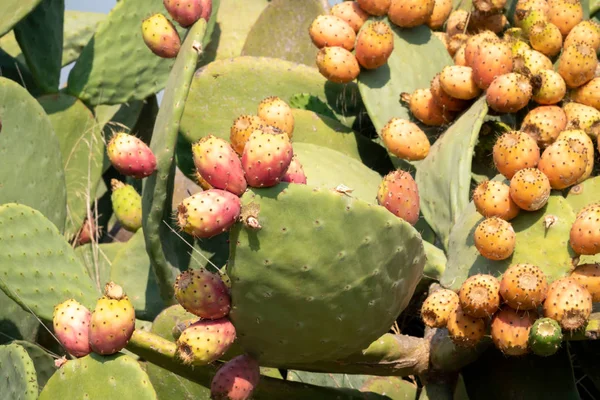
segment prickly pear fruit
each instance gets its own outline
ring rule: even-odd
[[[467,40],[469,36],[466,34],[460,33],[448,38],[448,46],[447,50],[451,56],[454,56],[459,49],[465,45]]]
[[[499,10],[488,12],[483,12],[475,9],[471,14],[468,25],[468,31],[471,32],[476,33],[484,31],[491,31],[495,33],[501,33],[509,24],[508,20],[501,10]]]
[[[506,307],[494,315],[491,325],[491,333],[492,339],[496,347],[506,355],[515,356],[523,355],[529,353],[528,342],[531,328],[538,316],[535,311],[516,311],[508,307]]]
[[[194,366],[201,366],[209,364],[219,359],[229,348],[236,338],[236,332],[232,323],[226,318],[222,318],[215,320],[201,320],[191,325],[183,331],[177,341],[177,350],[176,355],[184,364]]]
[[[531,30],[534,25],[541,23],[545,23],[549,22],[546,13],[540,10],[534,9],[530,9],[523,12],[518,13],[523,16],[520,26],[522,30],[524,37],[528,38]]]
[[[461,34],[464,32],[467,25],[469,16],[469,12],[465,10],[458,9],[451,12],[446,22],[446,33],[449,38],[453,37],[457,34]]]
[[[486,98],[488,105],[494,110],[501,113],[513,113],[518,111],[526,106],[531,98],[532,94],[532,87],[528,79],[523,75],[516,73],[509,73],[496,77],[487,89]]]
[[[466,46],[464,43],[457,51],[454,56],[453,59],[455,65],[458,66],[466,66],[465,54],[465,50]]]
[[[536,103],[544,105],[550,105],[558,103],[564,98],[567,89],[565,81],[559,73],[549,69],[545,70],[542,70],[532,77],[532,85],[533,91],[532,98]]]
[[[356,41],[355,52],[356,59],[361,66],[367,69],[375,69],[387,63],[387,61],[394,49],[394,38],[390,27],[385,23],[381,21],[374,21],[365,26],[358,34]]]
[[[470,65],[472,68],[476,84],[482,89],[487,89],[495,78],[508,73],[512,71],[513,67],[512,52],[509,44],[499,39],[487,39],[480,42],[472,62]]]
[[[266,124],[276,127],[286,133],[291,140],[292,140],[295,122],[291,107],[284,101],[280,98],[275,96],[271,96],[262,100],[259,104],[257,114],[259,118],[266,122]]]
[[[201,318],[214,320],[224,317],[228,315],[231,307],[231,302],[228,289],[218,274],[212,273],[201,267],[201,269],[191,269],[181,272],[176,279],[174,286],[175,296],[179,304],[187,311]]]
[[[584,264],[577,266],[570,276],[573,279],[589,291],[592,297],[592,302],[600,302],[600,264],[596,263],[591,264]]]
[[[502,219],[495,217],[491,217],[483,220],[476,228],[474,234],[474,242],[475,246],[481,255],[491,260],[502,260],[506,259],[512,255],[514,251],[516,239],[514,229],[510,223]]]
[[[578,43],[574,43],[568,47],[564,48],[559,59],[557,72],[562,76],[568,88],[576,88],[585,84],[594,78],[598,60],[595,50],[583,41]]]
[[[162,14],[158,13],[153,15],[142,22],[142,36],[145,43],[150,50],[159,57],[166,58],[173,58],[178,55],[181,45],[181,40],[177,31],[173,24]]]
[[[596,108],[598,110],[600,110],[600,78],[593,78],[592,80],[581,86],[575,89],[570,92],[570,99],[575,102]]]
[[[512,200],[522,209],[528,211],[536,211],[545,206],[550,196],[551,188],[548,177],[536,168],[526,168],[518,171],[512,178],[510,182],[510,192]]]
[[[441,29],[443,25],[446,21],[451,13],[453,4],[451,0],[435,0],[432,12],[427,21],[426,20],[426,24],[433,30]]]
[[[178,340],[181,335],[185,329],[186,329],[190,326],[199,321],[199,319],[197,318],[191,318],[193,319],[188,319],[180,320],[174,325],[171,332],[172,336],[175,341]]]
[[[144,178],[152,174],[156,168],[156,160],[155,156],[149,147],[140,139],[132,135],[122,132],[113,135],[107,146],[107,153],[112,165],[122,174],[127,176],[131,176],[138,179]]]
[[[350,25],[357,34],[363,25],[367,20],[369,16],[365,11],[360,8],[358,2],[354,1],[344,1],[333,6],[330,11],[330,14],[337,17],[342,19]]]
[[[293,155],[292,145],[289,138],[285,132],[273,127],[267,126],[261,130],[257,130],[251,135],[246,144],[242,158],[242,166],[249,186],[256,187],[269,187],[278,184],[290,165]]]
[[[561,132],[556,140],[566,140],[571,139],[579,141],[577,142],[571,142],[576,144],[576,150],[579,150],[583,149],[586,154],[586,165],[583,175],[574,183],[576,184],[580,183],[587,179],[591,176],[593,170],[594,164],[594,144],[589,136],[583,130],[573,129],[569,129]]]
[[[547,280],[542,270],[533,264],[522,263],[512,265],[503,273],[499,290],[502,297],[508,306],[516,310],[529,310],[534,309],[542,304],[546,296],[548,288]]]
[[[556,353],[560,347],[563,337],[561,328],[557,321],[550,318],[540,318],[535,321],[530,330],[528,344],[533,353],[539,356],[550,356]]]
[[[455,115],[454,113],[439,106],[434,100],[431,90],[427,88],[425,89],[417,89],[412,94],[406,93],[401,93],[401,100],[409,105],[409,109],[413,116],[424,124],[430,126],[441,126],[449,123],[454,119]]]
[[[286,182],[298,184],[307,184],[307,179],[303,169],[302,165],[296,156],[294,155],[288,169],[281,179],[282,182]]]
[[[428,138],[424,132],[415,124],[407,120],[398,118],[392,118],[382,129],[381,136],[385,146],[394,155],[402,159],[414,161],[423,159],[428,155],[430,148],[430,143]]]
[[[260,371],[258,362],[249,355],[245,354],[233,358],[224,364],[216,373],[211,382],[211,399],[216,400],[247,400],[251,398],[252,394],[260,379]]]
[[[452,97],[457,99],[468,100],[474,99],[481,94],[481,90],[476,84],[472,68],[467,66],[447,66],[442,69],[440,76],[440,84],[445,93]]]
[[[535,139],[540,148],[545,148],[553,143],[557,138],[562,130],[566,129],[567,120],[566,115],[560,107],[556,106],[541,106],[533,109],[526,115],[522,123],[520,130],[528,134]]]
[[[446,326],[451,339],[457,346],[466,347],[470,347],[475,345],[485,336],[485,323],[484,319],[471,317],[464,313],[459,304],[450,314]]]
[[[544,16],[548,13],[549,7],[548,0],[518,0],[515,9],[514,22],[516,27],[522,27],[523,19],[527,17],[527,12],[533,10],[540,12]]]
[[[592,47],[597,52],[600,48],[600,25],[594,20],[583,20],[571,29],[564,41],[564,46],[565,48],[571,45],[579,42],[583,42]]]
[[[133,186],[124,183],[116,179],[111,179],[111,186],[112,190],[111,199],[112,207],[115,215],[120,224],[128,231],[135,232],[142,227],[142,199]]]
[[[583,175],[586,170],[587,160],[587,152],[584,144],[580,141],[576,139],[562,139],[555,142],[545,149],[538,164],[538,169],[548,177],[550,184],[553,189],[564,189],[576,183]]]
[[[231,128],[230,129],[230,139],[231,145],[238,155],[242,156],[244,147],[249,137],[254,131],[262,128],[266,123],[258,116],[244,114],[235,119]]]
[[[135,327],[135,311],[128,297],[124,292],[122,287],[112,282],[105,284],[104,294],[97,302],[94,310],[92,313],[89,326],[89,340],[92,350],[96,353],[103,355],[107,355],[117,353],[125,347],[134,331]]]
[[[194,176],[196,182],[202,189],[206,190],[213,189],[213,187],[199,174],[197,170],[196,169]]]
[[[510,191],[509,186],[502,182],[486,180],[480,183],[475,189],[473,193],[473,202],[478,212],[487,218],[492,217],[497,217],[508,221],[514,218],[518,215],[520,208],[514,203],[510,197]]]
[[[540,150],[535,140],[529,135],[523,132],[517,131],[511,131],[503,134],[498,138],[493,148],[493,158],[494,164],[497,170],[509,180],[521,169],[537,167],[540,157]]]
[[[435,3],[434,0],[392,0],[387,13],[388,17],[392,23],[404,28],[410,28],[425,24],[429,19],[433,12]]]
[[[475,318],[491,317],[498,309],[500,305],[499,286],[498,280],[493,276],[486,274],[478,274],[469,277],[461,286],[459,293],[459,304],[465,314]]]
[[[506,3],[506,0],[474,0],[473,5],[476,10],[486,12],[494,11],[503,9]]]
[[[53,322],[54,334],[69,354],[78,357],[83,357],[92,352],[88,339],[91,314],[87,308],[72,298],[55,306],[53,314]]]
[[[100,230],[96,224],[94,218],[90,219],[86,218],[83,223],[75,238],[75,244],[78,246],[86,244],[92,242],[92,241],[97,242],[100,234]]]
[[[349,51],[353,50],[356,38],[356,34],[353,28],[344,20],[334,15],[321,15],[316,17],[309,27],[309,35],[314,45],[320,49],[324,47],[342,47]]]
[[[173,19],[181,26],[186,28],[192,25],[201,18],[205,18],[207,20],[212,10],[205,10],[201,0],[163,0],[163,3],[166,9]],[[212,6],[212,0],[210,0],[206,5],[210,7]]]
[[[587,206],[577,213],[576,219],[571,228],[570,233],[570,246],[577,254],[584,255],[594,255],[600,253],[600,225],[598,222],[600,219],[600,203],[594,203]]]
[[[563,36],[567,36],[570,31],[579,23],[583,20],[583,9],[580,0],[548,0],[549,9],[547,14],[548,20],[559,28]]]
[[[240,197],[246,191],[247,185],[239,156],[236,153],[232,146],[225,140],[212,135],[207,135],[192,145],[192,152],[194,164],[198,172],[213,188],[226,190]]]
[[[493,40],[498,39],[498,36],[494,33],[490,31],[484,31],[474,35],[467,39],[466,43],[465,54],[465,59],[467,63],[467,66],[472,67],[476,53],[479,51],[479,46],[483,41],[488,40]]]
[[[378,16],[382,16],[386,14],[391,4],[391,0],[357,0],[357,2],[361,8],[361,9],[371,15]]]
[[[600,131],[600,111],[599,111],[592,107],[573,102],[570,102],[563,105],[563,109],[567,118],[567,129],[580,129],[596,140]]]
[[[571,278],[567,277],[555,281],[550,285],[546,299],[543,305],[544,315],[557,321],[564,330],[571,331],[577,330],[585,325],[591,313],[592,307],[592,297],[588,290]]]
[[[241,211],[241,203],[239,197],[227,191],[218,189],[212,189],[197,193],[185,199],[178,205],[177,212],[177,222],[180,228],[187,233],[195,237],[202,238],[209,238],[226,231],[235,223],[239,216]]]
[[[360,72],[360,67],[356,57],[349,51],[341,47],[324,47],[317,52],[316,62],[319,72],[328,80],[335,83],[348,83],[357,78]]]
[[[514,59],[513,66],[514,64],[514,72],[520,73],[528,76],[532,74],[536,74],[543,70],[553,69],[552,61],[545,55],[538,51],[530,49],[523,49]]]
[[[532,48],[549,57],[553,57],[561,51],[563,42],[562,34],[557,26],[551,23],[539,22],[534,24],[529,33],[529,40]]]
[[[378,204],[383,206],[395,215],[413,225],[418,221],[420,208],[419,203],[419,194],[417,184],[408,172],[400,170],[396,170],[389,173],[385,176],[379,186],[377,197]]]
[[[424,323],[428,326],[434,328],[442,328],[446,326],[449,316],[455,309],[459,302],[459,297],[454,291],[447,289],[440,289],[428,296],[423,303],[421,310],[421,316]]]
[[[435,103],[443,109],[451,111],[461,111],[465,109],[470,103],[466,100],[458,99],[451,96],[444,91],[441,85],[440,80],[441,73],[438,73],[432,80],[430,84],[430,89]]]

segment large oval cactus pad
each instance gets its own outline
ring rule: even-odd
[[[385,209],[334,191],[293,184],[281,184],[276,187],[249,191],[242,198],[243,204],[256,203],[260,208],[259,221],[263,228],[257,231],[240,224],[232,229],[230,237],[231,244],[228,274],[232,281],[232,297],[233,307],[230,317],[235,325],[241,346],[259,358],[262,366],[277,366],[343,358],[366,347],[389,329],[398,315],[407,305],[422,274],[425,258],[421,237],[414,228]]]
[[[37,399],[38,393],[38,385],[36,377],[36,373],[33,362],[27,352],[22,346],[14,343],[0,346],[0,392],[2,400],[33,400]]]
[[[42,0],[3,0],[0,6],[0,36],[2,36],[13,28],[16,24],[36,7]]]

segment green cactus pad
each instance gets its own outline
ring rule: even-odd
[[[34,9],[42,0],[3,0],[0,6],[0,36],[2,36],[12,29],[15,25]]]
[[[82,358],[70,360],[57,371],[49,380],[39,396],[39,400],[79,400],[83,399],[90,400],[103,400],[117,398],[143,400],[157,400],[157,395],[141,365],[130,356],[119,354],[102,356],[93,353]]]
[[[75,252],[86,269],[90,277],[95,283],[97,288],[103,288],[106,283],[110,281],[111,266],[116,256],[127,244],[127,242],[114,242],[112,243],[88,244],[76,247]]]
[[[14,35],[14,31],[11,31],[6,34],[0,38],[0,48],[12,57],[16,59],[23,64],[27,70],[26,62],[18,43]]]
[[[472,201],[459,217],[450,235],[447,267],[442,276],[440,282],[443,286],[457,290],[468,277],[481,272],[499,277],[510,265],[518,263],[531,263],[537,266],[545,273],[549,283],[557,279],[565,276],[571,271],[572,259],[575,255],[569,245],[569,234],[571,226],[575,219],[575,215],[564,198],[558,194],[553,194],[544,208],[534,212],[521,212],[517,217],[510,221],[516,234],[516,245],[513,255],[507,259],[502,261],[489,260],[480,255],[474,244],[473,237],[474,230],[483,218],[476,210]],[[547,230],[544,225],[544,221],[547,216],[557,216],[556,222]]]
[[[63,40],[64,0],[43,0],[37,7],[15,26],[14,30],[16,38],[27,62],[28,66],[34,77],[39,87],[48,93],[53,93],[58,91],[62,64]]]
[[[316,17],[326,13],[321,0],[305,0],[300,2],[296,0],[273,0],[262,13],[250,31],[243,48],[242,55],[268,57],[282,59],[315,67],[316,63],[317,48],[312,42],[307,33],[311,24]]]
[[[0,345],[0,391],[3,400],[36,400],[38,396],[38,387],[35,368],[32,359],[24,348],[16,344]]]
[[[64,35],[63,42],[62,65],[64,66],[69,64],[76,60],[79,56],[92,37],[100,22],[106,18],[106,14],[101,13],[66,10],[64,14]]]
[[[242,198],[243,204],[256,203],[260,208],[258,219],[262,227],[258,232],[239,224],[232,228],[230,238],[231,248],[227,272],[232,282],[232,310],[229,316],[236,327],[239,342],[244,349],[259,358],[264,367],[342,358],[364,348],[388,330],[400,312],[406,307],[421,276],[425,260],[421,238],[414,228],[385,209],[345,195],[304,185],[280,184],[274,188],[249,190]]]
[[[336,119],[335,114],[328,104],[322,100],[318,97],[307,93],[299,93],[294,95],[289,98],[289,102],[290,107],[294,108],[307,110],[315,112],[317,114],[335,119]]]
[[[432,280],[439,280],[445,269],[446,268],[447,260],[445,253],[439,248],[428,242],[423,242],[424,248],[427,259],[424,269],[423,274],[424,278]]]
[[[48,352],[38,345],[39,344],[19,340],[12,342],[22,347],[26,350],[32,361],[35,368],[39,392],[41,391],[47,382],[56,370],[53,357]]]
[[[450,231],[469,202],[470,198],[471,168],[474,148],[477,142],[479,131],[488,110],[486,100],[482,97],[467,111],[433,144],[427,157],[418,164],[415,178],[419,188],[421,211],[424,217],[444,246],[448,250]]]
[[[48,117],[38,102],[22,87],[10,80],[0,77],[0,152],[0,159],[4,165],[11,168],[2,168],[0,175],[0,204],[13,202],[27,205],[39,211],[54,223],[59,230],[63,231],[66,217],[66,188],[59,143]],[[15,171],[18,171],[18,179],[15,179]]]
[[[90,309],[94,306],[98,293],[72,248],[64,239],[53,224],[36,210],[23,205],[5,204],[0,207],[0,288],[25,309],[30,309],[40,318],[48,321],[52,320],[54,306],[72,297]]]
[[[143,19],[155,13],[166,13],[162,0],[124,0],[118,2],[106,19],[99,23],[92,38],[83,50],[68,78],[67,92],[92,105],[103,104],[118,104],[136,100],[142,100],[164,88],[170,71],[174,64],[173,59],[164,59],[157,56],[148,49],[142,38],[141,24]],[[181,28],[177,28],[181,37],[185,31]]]
[[[347,388],[359,388],[365,384],[372,377],[365,375],[333,374],[335,373],[318,373],[292,370],[288,370],[287,380],[292,381],[306,383],[321,386]]]
[[[529,346],[534,354],[541,356],[550,356],[556,353],[560,346],[563,337],[561,328],[558,322],[550,318],[540,318],[534,322],[531,328],[529,336]]]
[[[600,197],[600,176],[592,177],[577,185],[571,187],[568,192],[566,199],[569,204],[575,213],[576,214],[586,206],[592,203],[598,202]]]
[[[39,329],[39,323],[35,316],[24,310],[0,289],[0,344],[7,343],[14,339],[21,339],[34,341]]]
[[[48,115],[59,140],[67,189],[67,216],[65,226],[65,236],[70,237],[75,235],[82,225],[87,215],[88,207],[92,205],[96,196],[96,188],[101,178],[105,145],[101,135],[100,128],[90,110],[78,99],[69,95],[60,93],[40,97],[38,100]]]
[[[376,398],[380,397],[369,397],[373,394],[379,394],[388,398],[396,400],[412,400],[416,399],[418,387],[413,383],[405,380],[400,377],[373,377],[364,384],[360,389],[362,392],[366,392],[366,399]]]

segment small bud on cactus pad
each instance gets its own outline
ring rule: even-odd
[[[348,23],[353,29],[357,34],[363,25],[367,20],[370,16],[365,11],[360,8],[358,2],[354,1],[345,1],[334,5],[331,9],[330,14],[342,19]]]
[[[54,332],[59,341],[69,354],[78,357],[84,357],[92,351],[88,339],[91,314],[87,308],[73,299],[70,299],[55,306],[53,316],[53,324]]]
[[[562,131],[566,128],[567,120],[565,112],[558,106],[552,105],[550,106],[541,106],[533,109],[524,117],[520,130],[526,133],[535,139],[540,148],[545,148],[554,142]]]
[[[360,72],[360,66],[354,54],[341,47],[324,47],[317,52],[316,62],[319,72],[328,80],[335,83],[348,83],[357,78]]]
[[[226,190],[240,197],[246,191],[247,185],[239,156],[237,154],[231,145],[226,140],[211,135],[204,137],[192,145],[193,160],[198,172],[213,188]]]
[[[459,304],[449,315],[447,323],[447,328],[450,338],[457,346],[466,347],[470,347],[475,345],[485,336],[485,319],[472,317],[465,314]]]
[[[111,201],[114,213],[120,224],[127,230],[131,232],[135,232],[142,227],[142,200],[140,195],[133,186],[125,184],[117,179],[111,179],[111,189],[112,187]]]
[[[131,176],[138,179],[144,178],[152,174],[156,168],[156,160],[155,156],[151,150],[143,141],[136,137],[126,133],[122,132],[114,134],[107,146],[107,153],[112,165],[122,174],[127,176]]]
[[[447,289],[440,289],[428,296],[421,307],[421,316],[424,324],[432,328],[442,328],[446,326],[450,313],[454,311],[459,301],[459,297],[454,291]]]
[[[410,28],[425,24],[429,19],[433,12],[435,3],[434,0],[392,0],[388,12],[388,17],[390,21],[399,26],[405,28]]]
[[[262,129],[266,122],[256,115],[246,115],[244,114],[235,119],[231,128],[230,129],[230,142],[235,151],[241,156],[246,143],[251,134],[256,130]]]
[[[481,255],[491,260],[502,260],[506,259],[512,255],[515,247],[516,237],[513,227],[510,223],[502,219],[495,217],[491,217],[481,221],[473,233],[475,246]]]
[[[162,14],[155,14],[144,20],[142,24],[142,33],[143,39],[148,48],[156,55],[163,58],[173,58],[178,55],[181,45],[181,40],[177,31],[173,24]]]
[[[558,190],[566,188],[575,184],[583,175],[586,171],[588,154],[585,144],[577,139],[560,139],[545,149],[538,164],[538,169],[548,177],[551,187]]]
[[[594,203],[584,208],[577,214],[576,219],[571,228],[570,233],[570,246],[577,254],[584,255],[594,255],[600,253],[600,203]]]
[[[550,318],[540,318],[535,321],[530,330],[528,343],[529,347],[533,353],[539,356],[550,356],[556,353],[560,347],[563,337],[561,328],[558,322]]]
[[[391,0],[357,0],[357,2],[361,8],[363,10],[369,14],[377,16],[382,16],[386,14],[391,4]]]
[[[551,190],[550,181],[546,175],[536,168],[526,168],[518,171],[512,178],[510,182],[510,194],[512,199],[521,209],[529,211],[537,211],[546,205],[550,196]]]
[[[486,93],[486,99],[489,106],[494,110],[500,113],[514,113],[520,110],[526,106],[530,100],[532,95],[532,87],[528,79],[523,75],[516,73],[509,73],[503,75],[497,76],[489,86]]]
[[[352,27],[344,20],[334,15],[319,15],[314,19],[309,28],[309,35],[314,45],[320,49],[324,47],[341,47],[349,51],[353,51],[356,38],[356,33]]]
[[[445,93],[452,97],[457,99],[468,100],[474,99],[481,94],[481,89],[476,84],[472,68],[467,66],[462,66],[457,65],[453,66],[447,66],[443,68],[440,74],[440,84]]]
[[[592,296],[593,302],[600,302],[600,264],[596,263],[592,264],[584,264],[577,266],[570,276],[573,279],[589,291]]]
[[[355,49],[355,55],[358,62],[361,66],[367,69],[376,69],[387,63],[388,59],[392,53],[394,48],[394,37],[391,29],[387,24],[382,21],[374,21],[366,25],[358,34]]]
[[[381,136],[385,146],[390,152],[401,159],[413,161],[423,159],[429,154],[430,146],[429,140],[425,133],[416,124],[404,119],[396,118],[392,118],[382,129]]]
[[[186,365],[201,366],[209,364],[219,359],[229,348],[236,338],[236,332],[232,323],[226,318],[222,318],[217,320],[201,320],[191,325],[182,332],[177,342],[177,355]]]
[[[255,131],[250,137],[246,143],[242,157],[242,166],[249,186],[258,188],[275,186],[281,181],[281,177],[285,174],[291,162],[293,155],[292,145],[286,133],[274,127],[267,126],[260,130]]]
[[[566,277],[555,281],[550,285],[546,299],[543,304],[544,316],[556,320],[564,330],[571,331],[577,330],[585,325],[591,313],[592,307],[592,297],[590,292],[570,277]]]
[[[204,319],[218,319],[227,316],[231,307],[231,302],[228,289],[218,274],[212,273],[203,268],[201,269],[190,269],[179,274],[174,284],[175,296],[180,305],[189,312]]]
[[[307,179],[303,169],[302,165],[296,156],[294,155],[288,169],[281,179],[282,182],[286,182],[298,184],[307,184]]]
[[[430,88],[418,89],[411,94],[407,93],[401,93],[401,101],[408,104],[410,111],[413,116],[424,124],[430,126],[441,126],[450,123],[455,118],[456,114],[439,106],[435,101]]]
[[[417,185],[413,177],[407,171],[397,170],[389,173],[385,176],[380,184],[377,195],[378,204],[383,206],[395,215],[413,225],[415,225],[419,218],[420,205],[419,204],[419,194]]]
[[[291,107],[284,101],[280,98],[275,96],[270,96],[261,101],[258,106],[257,115],[267,124],[277,128],[286,133],[291,140],[292,140],[295,122]]]
[[[105,285],[104,296],[99,299],[91,316],[89,328],[89,342],[94,352],[103,355],[107,355],[116,353],[122,350],[128,342],[135,328],[135,311],[129,299],[124,293],[122,287],[112,282],[110,282]]]
[[[480,183],[475,189],[473,193],[473,202],[478,212],[487,218],[492,217],[497,217],[508,221],[516,217],[521,209],[512,201],[510,194],[510,190],[509,186],[502,182],[496,181],[491,181],[487,180]]]
[[[496,347],[506,355],[515,356],[525,355],[529,352],[528,341],[531,328],[538,316],[535,311],[516,311],[508,307],[506,307],[494,315],[491,325],[491,333],[492,339]]]
[[[163,3],[166,9],[173,19],[181,26],[185,28],[189,27],[201,18],[204,18],[207,22],[210,17],[212,10],[212,0],[163,0]]]
[[[493,276],[486,274],[478,274],[470,277],[462,283],[459,293],[459,299],[461,307],[464,313],[475,318],[491,317],[498,309],[500,305],[499,284],[498,280]]]
[[[212,189],[197,193],[183,200],[179,205],[177,211],[177,221],[180,228],[187,233],[195,237],[202,238],[209,238],[226,231],[234,224],[240,215],[241,207],[240,199],[232,193],[218,189]]]
[[[224,364],[216,373],[211,382],[211,399],[216,400],[247,400],[251,398],[252,394],[260,379],[260,370],[258,362],[249,355],[244,354],[233,358]]]
[[[547,280],[542,270],[531,264],[521,263],[523,264],[515,264],[509,267],[503,274],[500,283],[500,293],[507,305],[516,310],[529,310],[534,309],[541,305],[546,296],[548,288]]]

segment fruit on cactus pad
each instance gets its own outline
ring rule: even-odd
[[[241,205],[239,197],[227,191],[219,189],[210,189],[195,194],[185,199],[178,205],[177,212],[177,222],[179,227],[187,233],[195,237],[202,238],[209,238],[226,231],[236,222],[240,214],[241,209]]]
[[[430,143],[428,138],[421,128],[416,124],[404,119],[396,118],[392,118],[382,129],[381,136],[385,146],[390,152],[399,158],[412,161],[424,159],[429,153],[430,147]]]
[[[387,61],[392,53],[394,48],[394,37],[391,29],[387,24],[382,21],[373,21],[364,26],[358,34],[355,47],[355,56],[361,66],[367,69],[376,69],[387,63]]]
[[[539,356],[550,356],[556,353],[560,347],[563,337],[562,330],[558,322],[550,318],[540,318],[535,321],[530,330],[528,344],[533,353]]]
[[[537,107],[528,112],[523,120],[520,131],[525,132],[536,140],[540,148],[545,148],[554,142],[562,131],[566,128],[567,122],[567,118],[565,112],[559,107],[555,105]]]
[[[256,130],[261,129],[265,123],[259,116],[244,114],[237,117],[234,121],[230,129],[230,142],[235,151],[241,156],[246,143],[251,134]]]
[[[464,313],[459,304],[450,314],[448,319],[447,326],[448,332],[451,339],[457,346],[466,347],[470,347],[476,345],[485,336],[485,323],[484,319],[471,317]]]
[[[173,19],[181,26],[185,28],[189,27],[201,18],[203,18],[208,21],[212,11],[212,0],[163,0],[164,6]]]
[[[139,179],[144,178],[152,174],[156,169],[156,158],[151,149],[140,139],[130,134],[124,132],[114,133],[107,146],[107,153],[112,165],[119,172],[124,175],[133,177]]]
[[[410,111],[413,116],[424,124],[430,126],[441,126],[449,123],[453,121],[456,115],[456,114],[442,107],[437,104],[429,87],[424,89],[418,89],[411,93],[401,93],[401,101],[408,104]]]
[[[547,295],[548,285],[546,277],[542,270],[533,264],[522,263],[511,265],[503,274],[500,283],[500,294],[507,305],[516,310],[528,310],[535,309],[542,304]]]
[[[551,70],[542,70],[532,77],[532,85],[533,91],[532,98],[536,103],[544,105],[551,105],[560,102],[564,97],[566,93],[566,84],[558,72]]]
[[[346,22],[354,29],[357,34],[363,25],[367,20],[370,16],[365,11],[361,9],[357,1],[344,1],[333,6],[330,11],[330,14],[340,18]]]
[[[334,46],[341,47],[349,51],[353,51],[356,38],[356,33],[352,27],[344,20],[334,15],[319,15],[314,19],[309,28],[309,35],[314,45],[320,49],[324,47],[332,47]]]
[[[254,187],[269,187],[278,184],[290,165],[293,155],[292,145],[288,135],[280,129],[266,125],[263,129],[253,132],[245,146],[242,158],[242,166],[249,186]]]
[[[403,28],[410,28],[425,24],[429,19],[433,13],[435,2],[434,0],[392,0],[387,14],[391,22]]]
[[[519,213],[520,209],[510,197],[510,189],[508,185],[502,182],[486,180],[480,183],[475,189],[473,193],[473,201],[477,211],[485,217],[497,217],[508,221],[516,217]]]
[[[595,49],[584,42],[578,42],[564,48],[560,56],[557,71],[563,78],[568,88],[576,88],[588,82],[595,77],[595,72],[598,64],[598,60]]]
[[[516,240],[516,234],[511,224],[503,219],[496,217],[491,217],[485,219],[479,223],[473,235],[474,242],[475,246],[481,255],[491,260],[497,261],[506,259],[512,255],[514,251]]]
[[[441,73],[437,73],[430,83],[430,89],[435,103],[444,109],[447,109],[451,111],[461,111],[467,108],[469,104],[468,100],[464,100],[453,97],[446,92],[443,88],[441,84]]]
[[[385,176],[379,186],[377,196],[378,204],[388,209],[391,213],[413,225],[417,223],[420,211],[418,187],[413,177],[407,171],[397,170],[389,173]]]
[[[92,351],[88,338],[91,315],[90,311],[84,306],[72,298],[55,306],[53,316],[53,323],[54,333],[59,341],[69,354],[78,357],[84,357]]]
[[[211,382],[211,399],[216,400],[247,400],[251,398],[254,390],[260,379],[260,369],[257,360],[247,354],[243,354],[235,357],[224,364],[216,373]]]
[[[300,184],[307,184],[307,178],[304,172],[303,167],[298,158],[294,155],[288,169],[281,179],[282,182],[286,182]]]
[[[491,317],[498,309],[500,305],[499,284],[498,280],[494,277],[488,274],[477,274],[468,278],[461,286],[459,293],[459,299],[460,305],[464,313],[475,318]]]
[[[529,102],[532,96],[532,87],[527,77],[521,74],[512,72],[506,74],[497,76],[491,83],[486,92],[486,99],[489,106],[494,110],[500,113],[514,113],[525,107]]]
[[[593,302],[600,302],[600,264],[596,263],[591,264],[586,264],[578,265],[575,269],[570,276],[572,278],[589,291],[592,296]]]
[[[563,36],[567,36],[570,31],[579,23],[583,20],[584,16],[583,7],[580,0],[548,0],[549,9],[547,14],[548,20],[559,28]]]
[[[173,58],[178,55],[181,45],[181,40],[177,31],[173,24],[162,14],[158,13],[153,15],[142,22],[142,33],[143,39],[148,48],[155,54],[160,57],[167,58]]]
[[[555,281],[550,285],[546,299],[543,305],[544,316],[556,320],[564,330],[571,331],[577,330],[584,326],[588,320],[592,310],[592,297],[589,291],[582,286],[575,280],[569,277],[565,277]]]
[[[570,231],[570,238],[569,242],[571,247],[577,254],[584,255],[594,255],[600,253],[600,225],[598,221],[600,217],[600,203],[593,203],[579,211],[573,224]]]
[[[386,14],[391,4],[391,0],[357,0],[357,2],[362,9],[369,14],[377,16],[382,16]]]
[[[517,356],[526,354],[530,351],[528,345],[530,330],[538,316],[536,312],[532,310],[524,311],[516,311],[509,307],[505,307],[494,315],[491,325],[491,335],[495,346],[505,354],[512,356]]]
[[[332,82],[339,83],[348,83],[357,78],[360,72],[360,66],[354,54],[347,50],[341,47],[325,47],[320,49],[316,57],[316,64],[319,71],[325,78]]]
[[[511,179],[510,184],[510,195],[514,202],[522,209],[528,211],[537,211],[546,205],[550,196],[551,190],[551,186],[548,177],[537,168],[527,168],[519,170]]]
[[[227,316],[230,310],[231,304],[228,288],[218,274],[210,272],[203,268],[199,269],[191,269],[181,272],[176,279],[174,286],[175,296],[180,305],[189,312],[203,319],[218,319]]]
[[[583,175],[586,171],[588,154],[585,144],[577,139],[570,138],[558,140],[545,149],[538,164],[538,169],[547,176],[551,187],[558,190],[566,188],[575,184]]]
[[[124,183],[116,179],[111,179],[111,186],[112,190],[111,199],[113,210],[118,221],[127,231],[135,232],[142,227],[142,199],[133,186]]]
[[[457,99],[468,100],[474,99],[481,94],[481,90],[476,83],[472,68],[468,66],[462,66],[457,65],[453,66],[447,66],[443,68],[440,74],[440,80],[441,88],[450,96]]]
[[[292,140],[295,122],[291,107],[287,103],[277,96],[269,96],[261,101],[258,106],[257,115],[268,125],[270,125],[279,129],[286,133],[291,140]]]
[[[494,145],[492,154],[495,168],[508,179],[511,179],[519,170],[536,167],[540,158],[540,150],[536,141],[529,135],[520,131],[511,131],[503,134],[499,137]]]
[[[209,364],[219,359],[229,348],[236,338],[236,331],[232,323],[226,318],[222,318],[215,320],[200,320],[186,328],[181,334],[177,340],[177,357],[182,360],[184,364],[195,366],[201,366]]]
[[[447,289],[440,289],[429,295],[425,300],[421,308],[421,316],[424,323],[428,326],[434,328],[441,328],[446,327],[450,313],[454,311],[459,302],[459,297],[454,291]]]

